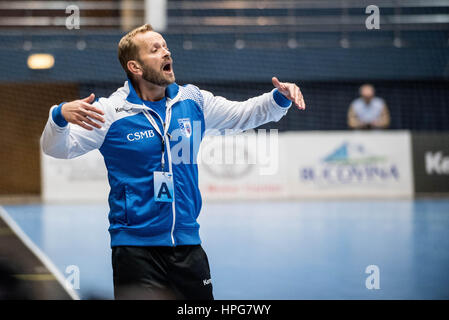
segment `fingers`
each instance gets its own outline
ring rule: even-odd
[[[79,110],[82,112],[76,115],[74,120],[76,124],[80,124],[76,122],[83,122],[88,124],[96,128],[100,129],[101,127],[102,126],[98,123],[93,121],[91,118],[93,118],[98,119],[95,117],[101,118],[100,116],[96,116],[96,115],[88,111],[84,110]]]
[[[302,94],[299,88],[299,87],[296,86],[295,99],[295,103],[298,107],[299,109],[304,110],[305,108],[305,102]]]
[[[105,114],[99,109],[89,104],[85,103],[83,103],[84,110],[82,107],[80,110],[83,116],[87,116],[91,118],[95,119],[103,123],[105,122],[104,118],[98,115],[98,113],[99,113],[103,115]]]
[[[286,97],[294,103],[299,109],[304,110],[305,108],[305,102],[302,94],[298,86],[292,83],[285,83],[283,84],[286,88],[285,93],[284,93]]]
[[[298,88],[295,84],[289,83],[285,83],[284,85],[286,89],[285,90],[284,92],[283,92],[286,97],[293,102],[296,103],[297,93],[297,88]]]
[[[95,96],[92,92],[89,96],[81,100],[88,103],[92,103],[94,100]]]
[[[304,110],[305,108],[305,104],[304,99],[300,90],[299,87],[296,86],[295,95],[295,104],[297,105],[299,109]]]
[[[78,125],[88,130],[93,130],[93,126],[95,128],[101,129],[102,125],[92,120],[96,120],[103,123],[105,122],[104,118],[98,114],[105,114],[101,110],[81,100],[81,106],[78,107],[74,115],[73,123]]]
[[[299,91],[299,87],[296,86],[296,85],[294,86],[293,87],[292,101],[294,102],[295,106],[296,104],[299,108],[300,100]]]
[[[86,118],[82,119],[83,122],[88,124],[99,129],[101,129],[101,125],[93,121],[88,117],[84,117]]]
[[[90,130],[94,129],[91,127],[94,127],[100,129],[101,127],[101,125],[93,121],[93,120],[86,116],[82,115],[77,115],[73,121],[73,123],[78,125],[86,129]]]
[[[294,102],[295,100],[296,95],[295,93],[297,86],[294,84],[289,84],[288,87],[288,98],[292,101]]]
[[[89,110],[99,114],[104,115],[104,113],[101,109],[97,108],[94,106],[90,104],[83,101],[82,104],[86,110]]]
[[[91,130],[89,131],[93,130],[93,128],[87,125],[82,121],[78,120],[74,121],[73,123],[78,125],[84,128],[84,129]]]
[[[273,85],[278,89],[280,90],[284,90],[286,89],[284,84],[279,81],[277,77],[273,77],[272,80]]]
[[[300,101],[300,92],[299,87],[295,86],[294,95],[294,100],[295,104],[299,107]]]

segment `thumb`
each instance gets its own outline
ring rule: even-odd
[[[282,86],[280,82],[277,77],[273,77],[272,80],[273,85],[277,88],[280,89],[282,88]]]
[[[81,100],[88,103],[89,103],[93,102],[95,97],[95,96],[92,92],[89,96]]]

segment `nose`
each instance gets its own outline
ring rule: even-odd
[[[164,57],[171,57],[171,53],[168,48],[163,48],[165,52],[164,53]]]

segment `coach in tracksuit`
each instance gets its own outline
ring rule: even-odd
[[[98,148],[104,158],[110,186],[109,202],[110,210],[109,215],[115,299],[213,299],[212,288],[208,259],[200,244],[198,217],[202,203],[198,182],[198,170],[196,162],[199,144],[205,133],[223,134],[227,128],[239,132],[250,129],[271,121],[277,121],[286,114],[293,101],[301,109],[306,108],[299,87],[291,83],[280,83],[276,77],[272,79],[275,89],[270,92],[243,102],[230,101],[191,85],[179,86],[175,81],[171,56],[164,39],[160,34],[153,31],[150,25],[144,25],[126,34],[119,43],[118,54],[120,62],[128,77],[128,81],[108,98],[101,98],[95,103],[93,94],[84,99],[53,106],[41,138],[41,142],[44,153],[53,157],[67,159],[76,157]]]

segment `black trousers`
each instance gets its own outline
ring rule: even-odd
[[[198,300],[213,300],[212,286],[208,258],[201,245],[187,245],[172,247],[150,247],[118,246],[112,248],[112,262],[115,299],[175,299]]]

